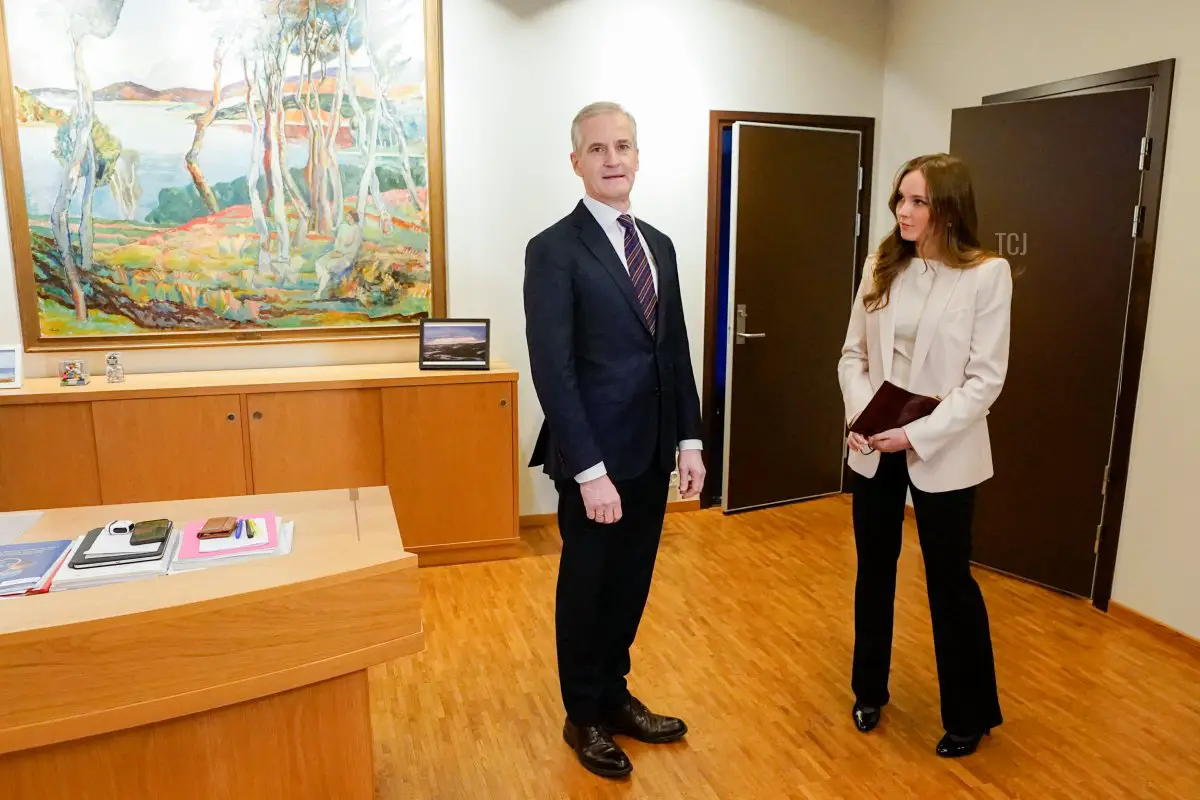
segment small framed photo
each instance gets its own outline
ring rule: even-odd
[[[490,319],[421,319],[420,330],[419,369],[432,369],[463,370],[469,369],[486,370],[490,368]]]
[[[20,345],[1,344],[0,349],[0,390],[22,388],[22,349]]]

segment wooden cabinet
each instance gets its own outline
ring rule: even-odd
[[[100,504],[101,495],[93,432],[92,403],[60,403],[52,405],[24,405],[0,406],[0,511],[51,507],[59,505],[75,506]]]
[[[389,485],[404,547],[419,554],[421,564],[451,563],[516,555],[519,540],[516,372],[500,364],[489,371],[420,371],[414,363],[358,366],[129,375],[123,385],[94,381],[82,387],[61,387],[55,378],[29,379],[21,389],[0,394],[0,511]]]
[[[387,477],[401,533],[406,541],[430,551],[483,547],[518,536],[514,453],[516,424],[512,383],[482,383],[469,386],[436,386],[383,390],[383,421],[385,445],[388,452]],[[421,497],[437,498],[435,502],[418,502]]]
[[[170,499],[177,500],[245,494],[248,490],[239,398],[236,394],[211,396],[118,400],[94,402],[95,442],[103,503],[110,504]]]
[[[324,390],[253,394],[247,395],[248,426],[254,486],[258,493],[306,491],[381,485],[385,483],[380,393],[379,389],[329,389]]]

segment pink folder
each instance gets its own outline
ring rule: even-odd
[[[269,549],[277,543],[277,516],[273,513],[242,515],[239,519],[257,518],[265,520],[267,530],[265,536],[257,536],[246,541],[255,543],[231,550],[223,551],[225,555],[251,553]],[[202,553],[199,548],[201,541],[196,535],[206,520],[197,520],[186,524],[183,532],[180,550],[176,559],[188,559],[200,557],[208,557],[216,554]]]

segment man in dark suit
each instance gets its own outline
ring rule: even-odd
[[[633,766],[612,735],[626,735],[645,742],[674,742],[688,731],[682,720],[650,712],[627,688],[631,647],[646,603],[665,514],[671,471],[678,467],[682,498],[698,496],[706,474],[701,455],[701,411],[690,357],[674,247],[669,237],[630,214],[630,193],[639,164],[635,120],[615,103],[596,103],[579,112],[572,124],[572,163],[586,194],[571,213],[533,238],[527,246],[524,290],[527,338],[533,382],[545,417],[529,466],[543,466],[559,492],[558,522],[563,545],[556,594],[556,634],[560,686],[567,717],[562,734],[587,769],[610,778],[627,775]]]

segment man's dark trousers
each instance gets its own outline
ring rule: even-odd
[[[577,725],[597,724],[603,711],[616,707],[629,696],[625,679],[630,670],[630,653],[647,600],[665,514],[670,477],[655,461],[637,478],[613,481],[621,499],[622,520],[605,525],[588,519],[578,483],[571,479],[557,482],[559,494],[558,516],[562,547],[556,598],[556,632],[560,686],[568,718]]]

